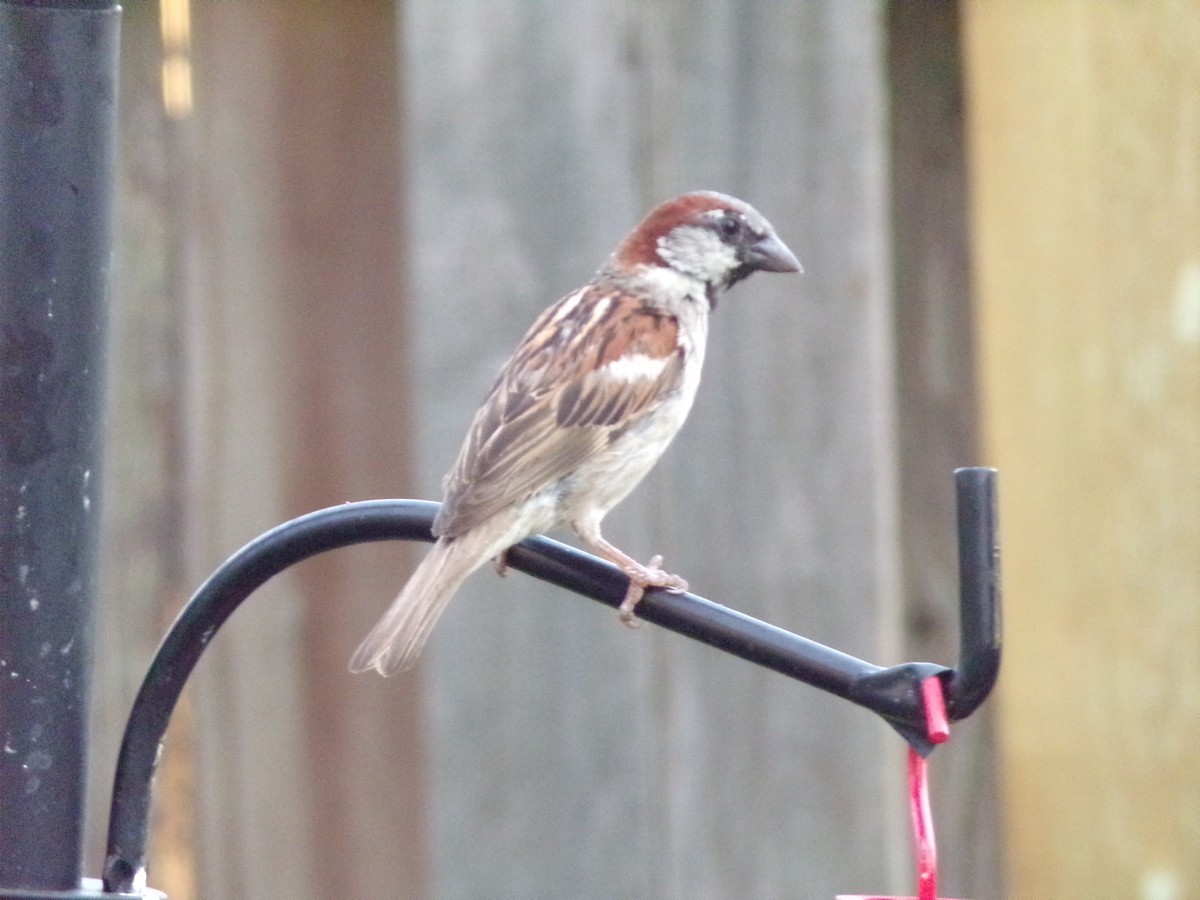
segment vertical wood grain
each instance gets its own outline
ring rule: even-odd
[[[419,494],[434,497],[473,412],[504,358],[539,310],[590,275],[641,208],[637,185],[631,183],[636,147],[630,109],[636,106],[635,84],[627,63],[634,22],[618,4],[476,3],[412,3],[404,22],[409,117],[414,346]],[[513,575],[501,581],[485,568],[450,606],[422,663],[428,692],[430,896],[663,896],[647,858],[661,855],[651,812],[653,747],[644,696],[645,672],[630,634],[616,627],[612,612]]]
[[[691,423],[640,500],[660,538],[678,544],[684,570],[700,593],[866,658],[887,659],[897,652],[900,592],[895,467],[884,37],[882,10],[871,4],[692,5],[668,4],[641,43],[652,98],[642,126],[658,133],[648,155],[659,197],[699,184],[724,186],[756,203],[782,232],[806,267],[800,279],[759,279],[727,298],[715,315],[706,375]],[[660,764],[674,896],[820,896],[850,889],[901,891],[907,883],[906,847],[899,817],[898,746],[879,724],[836,701],[690,645],[663,641],[656,664],[658,714],[664,723]]]
[[[155,647],[186,594],[183,533],[185,517],[180,448],[184,417],[183,372],[180,356],[182,317],[179,306],[181,196],[179,134],[163,116],[159,78],[161,55],[157,4],[136,4],[123,12],[120,84],[120,151],[117,157],[117,218],[114,276],[110,305],[110,339],[105,441],[106,473],[102,508],[101,585],[98,609],[85,874],[101,872],[115,762],[126,716]],[[153,816],[156,885],[178,900],[195,898],[194,777],[191,692],[186,693],[171,729],[158,778]]]
[[[405,488],[399,141],[394,11],[388,3],[338,7],[266,4],[195,6],[197,83],[193,138],[194,219],[188,223],[189,500],[192,513],[188,560],[193,584],[245,541],[286,518],[347,500],[408,493]],[[403,553],[394,546],[329,555],[287,573],[261,590],[215,640],[198,672],[199,845],[205,896],[420,896],[421,874],[419,736],[412,688],[351,679],[344,666],[354,642],[373,614],[371,603],[397,589]]]
[[[1009,875],[1014,896],[1191,897],[1200,883],[1200,776],[1195,753],[1200,735],[1200,311],[1200,6],[1188,2],[1143,4],[1104,2],[1047,4],[968,4],[966,28],[982,385],[988,456],[1004,470],[1002,497],[1009,640],[1001,704]]]
[[[892,207],[891,235],[895,276],[897,407],[905,610],[906,657],[951,664],[958,654],[958,568],[952,471],[959,466],[982,464],[977,411],[963,92],[959,3],[891,3],[888,8]],[[1002,823],[997,781],[993,703],[952,729],[952,740],[931,759],[932,794],[940,852],[940,887],[945,895],[960,897],[1001,897]]]
[[[188,426],[185,450],[188,515],[188,582],[196,584],[246,541],[289,516],[286,443],[289,423],[285,402],[288,352],[282,340],[291,302],[276,268],[284,253],[280,198],[284,186],[278,178],[282,64],[269,6],[194,5],[195,109],[192,120],[190,183],[192,198],[186,243],[187,281],[185,289]],[[199,718],[197,815],[202,895],[311,896],[319,859],[310,812],[315,798],[302,751],[306,744],[301,644],[303,616],[293,572],[262,588],[213,641],[193,678]]]
[[[280,226],[284,243],[278,272],[289,302],[282,336],[290,356],[283,397],[290,419],[287,445],[290,506],[301,512],[350,500],[411,495],[408,468],[408,346],[406,340],[401,146],[405,130],[401,111],[396,9],[389,2],[331,6],[278,4],[273,17],[283,73],[279,92]],[[419,680],[385,682],[349,674],[347,656],[371,624],[379,606],[400,588],[410,548],[388,543],[326,554],[297,569],[296,580],[304,598],[303,646],[307,765],[314,792],[313,823],[316,845],[324,850],[313,888],[316,896],[423,898],[423,736],[419,730]]]
[[[970,436],[969,400],[960,379],[969,364],[944,343],[964,326],[952,296],[959,272],[953,161],[922,180],[922,160],[948,151],[914,119],[889,124],[889,105],[905,106],[887,79],[909,78],[887,34],[946,41],[947,20],[917,21],[869,2],[770,4],[463,2],[405,4],[396,33],[390,5],[195,4],[196,114],[162,143],[143,133],[153,190],[180,176],[184,196],[135,198],[129,229],[153,304],[127,319],[134,330],[177,315],[187,338],[181,353],[159,334],[147,362],[170,369],[187,414],[174,460],[144,462],[147,488],[182,483],[177,580],[187,592],[243,542],[289,516],[346,499],[388,495],[435,496],[471,414],[501,362],[536,312],[589,275],[646,207],[679,191],[710,186],[746,197],[770,217],[807,267],[804,277],[758,276],[725,298],[715,315],[705,381],[689,426],[650,479],[610,519],[608,535],[641,558],[660,551],[699,593],[884,664],[906,658],[905,628],[933,623],[916,644],[942,660],[944,556],[913,535],[950,541],[937,512]],[[868,713],[651,628],[626,632],[610,610],[512,576],[502,581],[484,570],[449,610],[421,670],[388,681],[344,675],[345,655],[400,584],[416,554],[395,546],[334,553],[287,574],[234,618],[214,643],[197,679],[196,817],[193,822],[202,896],[492,896],[787,897],[912,888],[902,788],[903,742]],[[966,812],[976,797],[966,790],[941,805],[976,848],[988,832]],[[155,272],[155,247],[176,240],[181,256],[175,274]],[[115,627],[160,631],[132,603]],[[152,416],[136,420],[157,435],[143,449],[169,455]],[[181,172],[160,172],[156,150],[172,155]],[[916,222],[915,240],[893,239],[890,229]],[[940,191],[932,205],[903,192]],[[978,872],[948,884],[989,884]],[[157,583],[128,590],[159,596]]]
[[[655,473],[611,519],[610,536],[639,557],[659,552],[704,595],[869,657],[899,661],[900,603],[883,15],[876,4],[594,4],[414,2],[405,22],[412,129],[412,232],[421,492],[434,497],[472,412],[503,359],[537,311],[588,276],[646,207],[681,190],[710,187],[743,195],[769,216],[806,264],[804,279],[759,277],[724,300],[715,317],[706,377],[691,422]],[[652,629],[626,633],[608,610],[485,571],[457,598],[435,636],[425,665],[430,709],[431,885],[435,896],[831,896],[838,890],[900,890],[908,884],[908,851],[900,814],[903,743],[863,712]]]
[[[292,515],[350,499],[411,493],[405,488],[398,80],[394,7],[381,3],[343,9],[273,5],[194,9],[197,106],[191,119],[167,123],[160,106],[157,5],[140,3],[126,12],[122,87],[121,222],[114,310],[108,499],[96,725],[89,871],[99,872],[115,750],[130,703],[159,637],[190,592],[223,558],[255,534]],[[197,896],[421,896],[420,749],[413,688],[349,678],[344,661],[379,601],[397,588],[404,551],[394,545],[335,554],[310,563],[255,596],[218,637],[174,716],[156,786],[149,880],[179,900]]]

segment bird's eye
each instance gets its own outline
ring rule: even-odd
[[[718,222],[718,228],[721,234],[727,238],[731,238],[738,234],[741,228],[741,222],[739,218],[732,214],[724,214]]]

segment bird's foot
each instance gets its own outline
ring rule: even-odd
[[[497,575],[502,578],[506,577],[508,570],[508,548],[498,554],[493,560],[494,569]]]
[[[621,568],[630,580],[626,594],[618,610],[619,620],[629,628],[640,628],[642,623],[635,615],[635,610],[648,588],[662,588],[674,593],[685,593],[688,589],[688,583],[683,578],[660,569],[664,558],[660,555],[655,555],[646,567],[639,564]]]

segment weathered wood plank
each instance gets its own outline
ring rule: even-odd
[[[982,386],[988,455],[1004,472],[1002,497],[1009,641],[1001,706],[1009,877],[1013,896],[1191,897],[1200,883],[1200,776],[1195,751],[1200,739],[1200,187],[1200,6],[1195,3],[968,4],[965,18]]]
[[[187,583],[194,586],[227,555],[260,532],[292,516],[348,499],[404,493],[399,206],[400,202],[394,12],[386,3],[345,8],[267,4],[202,6],[194,9],[197,110],[187,126],[184,221],[187,433],[185,447]],[[394,590],[402,552],[378,548],[320,559],[264,588],[217,638],[197,674],[197,844],[203,868],[197,879],[204,896],[420,896],[421,839],[412,824],[418,811],[414,693],[349,678],[344,659],[373,612],[364,601]]]
[[[625,60],[631,20],[613,3],[560,8],[546,3],[411,3],[404,20],[412,138],[410,176],[419,474],[422,495],[435,497],[471,415],[506,354],[541,308],[589,275],[641,209],[633,172],[635,83]],[[648,719],[636,641],[617,627],[612,613],[512,576],[502,582],[486,571],[474,579],[445,616],[425,661],[428,688],[431,896],[662,896],[646,866],[651,801]]]
[[[187,581],[197,585],[225,557],[257,534],[289,517],[286,465],[288,352],[281,339],[292,303],[277,272],[282,253],[278,137],[282,121],[279,50],[269,6],[200,5],[193,9],[196,107],[189,124],[188,223],[184,246],[188,431],[185,445],[187,505]],[[295,751],[305,745],[302,638],[303,616],[294,576],[264,587],[212,643],[193,680],[197,707],[197,834],[202,870],[198,882],[203,896],[311,896],[319,858],[310,813],[315,799],[302,754]]]
[[[101,872],[116,755],[129,708],[153,652],[184,596],[182,462],[179,451],[184,418],[180,347],[182,319],[178,303],[177,207],[178,183],[172,176],[175,145],[162,112],[160,81],[161,48],[157,4],[136,4],[123,12],[120,85],[120,152],[117,157],[117,218],[114,277],[111,298],[100,591],[92,720],[85,874]],[[193,898],[195,873],[191,743],[186,736],[191,712],[189,695],[183,703],[162,762],[154,813],[156,884],[178,900]]]
[[[410,495],[405,293],[401,147],[403,139],[395,8],[387,2],[335,6],[277,4],[273,17],[282,70],[277,96],[283,111],[279,123],[281,257],[278,270],[289,305],[282,336],[290,355],[283,391],[290,419],[286,455],[290,510],[307,511],[354,499]],[[389,599],[402,583],[408,548],[391,543],[323,555],[296,571],[296,583],[305,603],[302,633],[305,745],[302,756],[315,793],[309,815],[317,847],[324,848],[312,896],[424,898],[423,779],[418,680],[384,682],[350,675],[347,655],[370,626],[380,601]]]
[[[711,186],[743,195],[770,216],[807,265],[804,280],[765,279],[740,289],[717,313],[706,378],[692,421],[658,471],[612,519],[611,536],[641,557],[661,550],[698,592],[871,658],[899,651],[900,591],[888,226],[884,21],[875,4],[577,4],[411,3],[405,26],[411,94],[415,328],[422,492],[435,496],[471,413],[505,354],[541,307],[585,278],[644,207],[683,189]],[[484,573],[463,593],[435,637],[429,658],[432,894],[464,898],[498,890],[514,896],[830,896],[838,889],[899,889],[908,883],[907,845],[900,813],[903,744],[866,714],[672,636],[619,630],[607,610]]]
[[[891,384],[890,261],[887,244],[886,117],[882,10],[870,4],[719,5],[699,14],[693,4],[678,3],[647,38],[643,52],[660,87],[647,119],[668,135],[659,151],[661,193],[716,180],[760,205],[795,246],[807,270],[802,280],[764,280],[728,302],[715,318],[707,383],[697,403],[691,431],[661,472],[676,517],[667,537],[681,544],[684,568],[699,590],[775,623],[869,658],[885,656],[895,647],[899,595]],[[669,806],[676,896],[821,896],[847,889],[901,888],[894,875],[904,869],[898,783],[900,748],[877,722],[830,699],[691,647],[679,647],[667,659],[668,754]]]
[[[386,4],[298,10],[280,5],[197,7],[198,110],[176,149],[186,167],[184,251],[187,410],[183,584],[191,589],[226,553],[282,518],[344,499],[405,492],[431,497],[494,370],[539,309],[586,277],[647,205],[682,190],[710,186],[743,195],[770,216],[807,265],[804,278],[755,278],[717,311],[706,377],[692,421],[661,467],[612,519],[610,536],[643,558],[661,550],[698,592],[883,663],[900,659],[904,624],[900,515],[916,502],[901,494],[895,401],[885,16],[876,4],[431,3],[408,5],[402,24],[411,153],[411,269],[396,272],[394,102]],[[671,635],[620,630],[611,611],[512,577],[478,576],[441,626],[423,671],[387,682],[342,675],[345,655],[403,578],[397,548],[320,559],[274,586],[221,633],[198,683],[201,889],[213,896],[820,896],[840,890],[911,890],[901,788],[902,743],[870,715]],[[399,279],[412,281],[412,399],[395,387],[404,334]],[[414,490],[405,489],[404,441],[420,449]],[[414,736],[418,692],[423,692],[426,755]]]
[[[892,196],[892,241],[895,275],[897,406],[905,609],[906,657],[951,663],[958,653],[958,578],[952,469],[982,460],[977,428],[973,306],[971,301],[970,254],[959,5],[955,3],[891,3],[888,7]],[[951,743],[934,756],[930,770],[941,856],[940,893],[958,897],[1003,897],[1001,828],[991,703],[969,721],[954,726]]]

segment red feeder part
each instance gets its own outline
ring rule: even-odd
[[[949,737],[949,727],[944,698],[942,681],[939,677],[933,676],[924,680],[921,685],[923,699],[925,710],[926,724],[929,740],[935,744],[945,743]]]
[[[946,900],[937,896],[937,852],[928,789],[927,766],[924,758],[910,747],[908,754],[909,799],[914,838],[918,879],[918,897],[904,897],[877,895],[838,895],[836,900]],[[925,703],[927,724],[930,741],[941,744],[948,739],[949,733],[941,682],[935,675],[922,683],[922,692]]]

